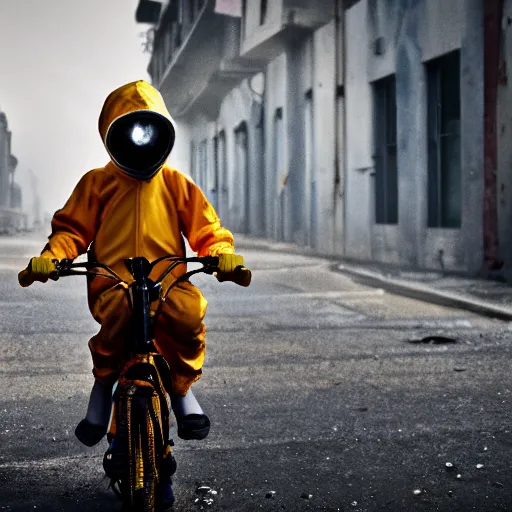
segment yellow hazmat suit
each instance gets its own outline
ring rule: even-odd
[[[130,177],[112,161],[107,166],[90,171],[82,177],[63,209],[56,212],[52,221],[52,233],[41,256],[53,259],[74,258],[86,252],[92,242],[96,260],[109,266],[130,285],[133,279],[123,263],[125,258],[144,256],[150,261],[168,254],[185,256],[185,248],[182,234],[186,237],[192,250],[200,256],[234,254],[233,234],[222,227],[215,211],[202,192],[190,178],[165,164],[151,179],[144,181]],[[207,303],[198,289],[187,281],[173,288],[165,300],[154,304],[156,346],[168,361],[172,371],[174,392],[178,395],[184,395],[193,383],[200,378],[205,354],[205,327],[203,323]],[[100,332],[89,341],[93,362],[95,379],[104,384],[113,384],[127,359],[126,340],[129,328],[130,311],[126,286],[112,285],[112,281],[101,277],[96,277],[88,282],[89,307],[93,316],[101,325]],[[116,119],[134,111],[147,110],[159,113],[172,121],[160,93],[145,81],[137,81],[120,87],[109,95],[103,107],[99,121],[99,131],[105,144],[108,129]],[[185,265],[181,265],[163,282],[162,293],[164,297],[170,284],[187,270]],[[151,277],[156,278],[168,264],[164,262],[153,270]]]

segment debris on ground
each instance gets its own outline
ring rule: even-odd
[[[407,342],[413,344],[443,344],[456,343],[457,341],[456,339],[444,336],[434,335],[433,336],[429,336],[419,339],[408,340]]]
[[[201,498],[196,498],[194,503],[199,503],[204,504],[210,506],[212,505],[214,501],[213,496],[218,495],[217,491],[213,490],[211,487],[203,485],[197,488],[196,492],[201,495]]]

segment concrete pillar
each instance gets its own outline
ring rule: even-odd
[[[464,10],[465,22],[465,28],[461,48],[461,146],[462,190],[462,241],[465,258],[465,266],[470,273],[477,273],[481,271],[483,263],[483,174],[484,162],[483,135],[484,127],[483,123],[484,113],[483,80],[484,55],[483,50],[483,0],[465,0]],[[506,145],[510,144],[509,138]]]
[[[263,104],[253,100],[251,107],[251,111],[249,125],[250,132],[249,139],[249,163],[250,167],[249,178],[249,196],[250,200],[249,211],[249,234],[256,236],[263,236],[265,231],[265,190],[264,167],[264,155],[265,153]]]
[[[313,38],[314,44],[314,54],[313,67],[314,71],[313,98],[315,117],[314,121],[315,157],[317,184],[318,225],[317,242],[317,247],[318,252],[331,255],[334,251],[334,216],[335,208],[334,199],[335,177],[335,139],[336,133],[335,104],[336,98],[335,75],[336,70],[335,65],[335,24],[334,19],[316,31]]]
[[[508,281],[512,283],[512,143],[512,76],[504,74],[501,78],[498,90],[497,122],[498,126],[498,164],[497,168],[498,217],[500,248],[500,257],[504,262],[504,275]],[[512,70],[512,26],[505,21],[502,25],[502,70]],[[503,20],[512,19],[512,0],[504,0],[503,13]]]
[[[398,185],[399,209],[399,221],[400,259],[405,265],[422,266],[422,259],[427,222],[427,167],[426,104],[426,80],[421,48],[420,33],[423,9],[423,0],[398,0],[401,6],[402,23],[397,42],[396,69],[398,167],[399,175]]]
[[[304,111],[303,76],[305,67],[303,64],[305,52],[305,43],[288,48],[287,70],[289,93],[287,97],[287,106],[289,114],[287,135],[289,142],[289,170],[288,187],[290,200],[288,214],[290,220],[289,227],[290,231],[288,239],[302,246],[306,245],[306,234],[307,228],[304,215],[306,198],[305,191],[306,184],[304,179],[305,175],[304,126]]]
[[[345,86],[346,106],[346,143],[347,149],[345,175],[345,257],[366,260],[371,260],[371,228],[374,218],[371,197],[372,189],[370,171],[374,168],[371,150],[372,144],[371,115],[371,90],[368,80],[368,69],[367,0],[361,0],[346,12],[346,31],[344,39],[346,62]]]

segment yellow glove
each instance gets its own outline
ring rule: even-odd
[[[227,254],[222,254],[218,256],[219,259],[217,276],[218,282],[231,281],[238,285],[248,287],[251,282],[251,271],[244,267],[244,259],[241,255]]]
[[[21,271],[18,276],[19,284],[23,287],[28,287],[36,281],[47,282],[52,272],[56,270],[56,267],[54,261],[48,258],[38,257],[33,257],[30,261],[26,269]]]
[[[239,255],[233,254],[220,254],[219,257],[218,269],[220,274],[229,274],[233,272],[238,267],[243,267],[244,263],[244,257]]]

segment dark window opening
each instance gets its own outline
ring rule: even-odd
[[[200,144],[200,175],[201,176],[200,181],[201,185],[200,186],[205,193],[208,189],[208,162],[207,145],[207,141],[205,138]]]
[[[267,14],[267,6],[268,8],[267,0],[260,0],[260,25],[262,25],[266,22]]]
[[[241,9],[241,37],[242,41],[245,40],[246,36],[246,16],[247,0],[242,0]]]
[[[194,141],[191,141],[190,146],[190,175],[193,181],[197,183],[196,154],[196,147]]]
[[[214,163],[213,161],[214,168],[214,172],[212,186],[212,192],[217,192],[219,179],[219,137],[215,136],[213,139]]]
[[[248,131],[246,122],[242,122],[235,130],[235,173],[234,182],[237,184],[235,193],[240,196],[241,201],[240,203],[241,209],[239,212],[239,228],[243,232],[248,233],[248,217],[250,196],[249,195],[249,169],[248,146]]]
[[[229,196],[228,169],[227,162],[226,135],[223,129],[217,136],[217,142],[215,163],[216,167],[217,183],[218,196],[217,200],[218,202],[217,206],[219,214],[224,222],[228,222]]]
[[[461,227],[461,151],[460,126],[461,117],[460,100],[460,52],[456,51],[427,63],[428,91],[428,125],[427,130],[428,138],[428,227],[457,228]]]
[[[282,181],[284,177],[284,135],[283,112],[283,108],[276,108],[274,119],[273,155],[274,177],[274,186],[276,186],[277,210],[277,222],[276,224],[278,241],[284,241],[285,237],[285,187]]]
[[[375,117],[374,129],[375,165],[375,220],[377,224],[398,224],[398,177],[397,154],[396,80],[393,76],[374,82],[374,95]]]
[[[196,16],[196,1],[194,0],[183,0],[183,3],[186,8],[188,12],[188,24],[193,24]]]

